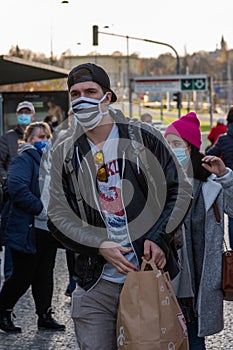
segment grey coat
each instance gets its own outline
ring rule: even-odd
[[[205,247],[202,272],[197,301],[198,323],[198,336],[202,337],[217,333],[223,329],[223,296],[221,288],[222,274],[222,259],[224,228],[224,213],[233,217],[233,172],[228,168],[228,173],[225,175],[219,178],[212,174],[209,178],[207,182],[203,182],[202,187],[202,194],[204,199],[205,213],[205,222],[200,222],[200,229],[204,230]],[[181,277],[182,271],[178,276],[174,284],[175,291],[181,290],[185,283],[184,282],[185,278],[187,281],[187,268],[186,273]],[[213,208],[213,203],[217,197],[217,205],[221,219],[220,223],[217,223]],[[185,244],[182,249],[186,249]]]

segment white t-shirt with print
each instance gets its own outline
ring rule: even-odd
[[[107,229],[109,239],[122,245],[128,247],[132,246],[128,231],[126,214],[122,199],[122,193],[121,178],[119,170],[119,166],[117,156],[117,152],[119,140],[119,134],[117,125],[114,123],[113,127],[102,149],[108,178],[107,182],[103,182],[97,181],[100,205]],[[106,263],[103,271],[102,278],[117,283],[123,283],[125,279],[126,275],[119,273],[110,263]],[[124,255],[128,260],[137,266],[139,266],[137,258],[134,251]],[[100,150],[89,139],[93,155]]]

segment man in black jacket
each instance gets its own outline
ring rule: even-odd
[[[77,341],[80,349],[105,350],[117,350],[116,331],[116,321],[119,297],[127,272],[139,271],[142,259],[153,259],[159,269],[169,270],[172,278],[178,273],[178,268],[173,241],[174,231],[181,222],[189,207],[192,189],[182,170],[160,132],[147,124],[133,124],[118,110],[113,109],[111,104],[118,99],[111,88],[108,74],[100,67],[89,62],[73,68],[68,77],[68,85],[72,107],[78,122],[73,136],[58,145],[53,154],[51,173],[50,202],[48,210],[49,220],[48,225],[53,235],[67,247],[75,251],[75,267],[78,286],[72,295],[72,317],[74,322]],[[143,146],[138,135],[141,131]],[[133,131],[136,141],[131,137]]]
[[[35,111],[34,107],[32,103],[28,101],[21,101],[17,106],[16,110],[17,124],[14,129],[9,130],[0,137],[0,182],[6,178],[7,171],[11,158],[17,155],[18,147],[23,141],[23,134],[25,129],[27,125],[34,121],[35,115]]]
[[[35,115],[35,111],[34,107],[32,103],[28,101],[23,101],[17,104],[16,110],[17,124],[15,128],[7,131],[0,138],[0,182],[4,185],[7,176],[7,172],[8,168],[11,158],[17,155],[18,148],[23,141],[23,134],[25,129],[27,125],[34,121]],[[4,256],[4,278],[6,279],[11,273],[12,269],[12,265],[10,252],[7,247],[5,247]]]

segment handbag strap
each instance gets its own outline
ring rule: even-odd
[[[225,252],[229,252],[230,250],[230,249],[227,244],[225,238],[223,239],[224,251]]]
[[[217,204],[217,200],[215,200],[213,204],[213,208],[215,216],[217,223],[220,223],[221,220],[220,215]]]
[[[73,183],[76,199],[80,214],[83,226],[88,226],[87,222],[87,218],[83,202],[83,199],[80,192],[78,181],[76,175],[75,170],[72,163],[72,159],[73,155],[74,147],[70,147],[67,154],[66,155],[66,150],[64,146],[65,158],[65,163],[64,163],[66,171],[71,175],[71,178]]]

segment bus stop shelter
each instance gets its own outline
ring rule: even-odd
[[[62,68],[36,62],[34,62],[16,57],[1,55],[0,58],[0,85],[14,84],[46,80],[67,78],[69,71]],[[3,100],[1,92],[0,94],[0,135],[2,132],[3,110]]]

